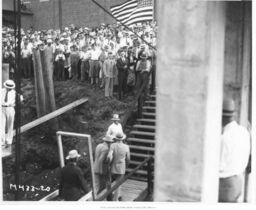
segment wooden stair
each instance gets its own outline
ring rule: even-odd
[[[131,171],[137,166],[146,158],[150,156],[154,157],[155,145],[155,141],[156,119],[156,100],[155,102],[156,96],[151,94],[150,99],[144,102],[142,109],[142,117],[136,120],[135,124],[132,127],[127,139],[127,144],[129,145],[130,149],[131,160],[127,169],[127,174]],[[145,165],[132,176],[132,179],[137,180],[143,181],[147,181],[147,165]],[[153,159],[152,168],[154,164],[154,160]]]

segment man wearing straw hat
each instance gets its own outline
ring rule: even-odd
[[[250,135],[247,129],[240,125],[235,121],[235,105],[234,100],[230,99],[225,99],[223,103],[222,121],[223,131],[221,138],[221,152],[220,156],[219,187],[219,202],[237,202],[241,194],[242,190],[242,184],[246,167],[248,163],[250,152]]]
[[[66,201],[76,201],[89,191],[87,185],[85,178],[83,176],[82,170],[77,165],[78,158],[82,155],[78,154],[77,150],[71,150],[66,158],[68,161],[67,165],[62,168],[61,170],[60,177],[59,194],[61,198],[62,198]]]
[[[103,189],[107,188],[107,184],[109,187],[111,182],[110,175],[110,166],[108,160],[107,162],[107,157],[111,143],[113,143],[113,140],[111,136],[106,136],[102,138],[103,142],[103,143],[97,145],[95,152],[94,173],[95,171],[95,189],[97,194],[101,192]]]
[[[114,114],[112,119],[111,119],[113,122],[108,128],[106,135],[112,136],[113,138],[115,137],[117,133],[123,133],[122,125],[120,123],[120,119],[118,114]]]
[[[110,148],[107,159],[108,157],[109,162],[111,162],[111,171],[113,180],[115,180],[117,181],[124,177],[126,169],[126,167],[128,164],[130,160],[130,151],[129,146],[123,143],[123,141],[126,137],[127,136],[123,133],[117,133],[115,137],[116,142],[112,144],[111,144]],[[120,187],[118,187],[114,193],[113,200],[116,201],[121,200]]]
[[[16,86],[13,80],[6,80],[3,85],[4,85],[4,88],[2,88],[1,95],[2,114],[1,119],[1,136],[2,146],[9,147],[11,146],[13,139],[13,131],[15,115],[15,111],[16,95],[15,86]],[[22,102],[23,98],[22,95],[20,95],[20,99]]]

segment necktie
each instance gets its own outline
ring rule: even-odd
[[[10,91],[6,90],[6,92],[4,102],[7,102],[8,100],[8,92]]]

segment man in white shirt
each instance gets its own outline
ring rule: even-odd
[[[111,136],[113,138],[115,137],[117,133],[123,133],[122,125],[119,123],[120,119],[118,114],[114,114],[112,119],[111,119],[113,122],[109,127],[107,131],[106,135]]]
[[[231,99],[225,99],[223,103],[222,123],[223,127],[223,133],[221,137],[221,145],[220,164],[219,175],[220,179],[219,186],[219,202],[237,202],[241,194],[242,190],[242,184],[246,167],[248,163],[250,152],[250,135],[247,129],[240,125],[234,120],[235,112],[235,102]]]
[[[91,55],[90,70],[91,84],[96,84],[94,85],[98,84],[99,77],[100,65],[99,59],[101,52],[100,48],[94,44],[92,46]]]
[[[13,80],[8,80],[4,82],[4,88],[2,88],[1,93],[1,103],[2,107],[1,126],[1,138],[2,146],[9,147],[11,146],[13,139],[13,129],[15,113],[15,107],[16,97],[15,84]],[[22,102],[23,98],[24,97],[20,96]],[[8,130],[7,131],[7,132],[4,131]]]

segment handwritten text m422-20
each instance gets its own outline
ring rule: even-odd
[[[42,185],[38,187],[31,185],[32,186],[26,185],[22,185],[10,184],[10,190],[18,191],[22,191],[26,192],[24,191],[28,192],[28,191],[32,192],[39,191],[43,191],[50,192],[50,187],[48,186],[46,187]]]

